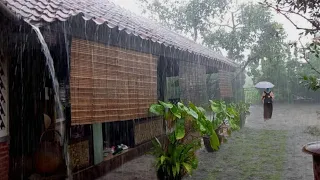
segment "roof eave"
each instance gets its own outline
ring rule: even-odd
[[[0,11],[2,11],[4,16],[5,16],[10,19],[16,22],[20,21],[20,17],[19,19],[13,12],[9,10],[7,6],[1,1],[0,2]]]

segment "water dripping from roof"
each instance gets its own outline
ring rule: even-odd
[[[53,59],[51,55],[50,51],[46,42],[45,41],[43,36],[39,28],[39,27],[36,26],[28,22],[27,22],[32,28],[35,32],[36,33],[42,48],[42,50],[44,54],[46,59],[46,63],[48,67],[49,72],[52,80],[53,88],[55,95],[55,102],[57,105],[58,106],[57,113],[58,118],[63,120],[64,122],[65,120],[62,104],[60,100],[59,85],[58,79],[57,79],[55,71]],[[69,166],[70,159],[68,151],[66,147],[64,147],[64,151],[65,159],[67,166],[67,173],[68,177],[67,178],[68,180],[72,180],[72,172]],[[60,138],[64,140],[63,143],[64,146],[69,143],[64,142],[66,141],[66,138],[62,137]],[[62,126],[60,126],[60,132],[63,132]],[[65,137],[65,133],[60,133],[63,134],[64,134]]]

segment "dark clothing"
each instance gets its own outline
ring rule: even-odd
[[[264,98],[264,103],[272,103],[271,90],[269,93],[265,92],[263,93],[265,93]]]
[[[272,118],[273,108],[273,104],[271,103],[264,103],[264,119],[271,119]]]

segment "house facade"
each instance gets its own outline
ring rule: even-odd
[[[138,16],[107,1],[55,0],[34,0],[23,2],[12,0],[0,0],[0,11],[1,15],[0,26],[0,61],[1,87],[0,152],[0,180],[47,177],[62,179],[70,175],[77,179],[93,179],[148,151],[151,146],[150,141],[155,137],[161,137],[165,135],[163,118],[151,116],[148,112],[148,107],[159,100],[175,102],[180,101],[186,102],[191,101],[198,105],[204,105],[212,98],[233,98],[231,74],[237,69],[237,64],[207,48],[200,45],[147,19]],[[125,148],[116,153],[108,151],[113,147],[121,144]],[[48,68],[52,62],[54,68]],[[45,164],[58,165],[48,167]],[[56,89],[55,82],[59,82]],[[58,113],[61,108],[63,113]],[[38,28],[40,33],[36,33]]]

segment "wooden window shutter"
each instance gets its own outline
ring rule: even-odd
[[[157,57],[147,54],[115,47],[107,46],[103,44],[77,39],[72,39],[71,58],[70,82],[71,90],[71,113],[72,125],[81,124],[91,124],[101,122],[108,122],[128,120],[148,117],[148,109],[151,104],[157,102]]]

